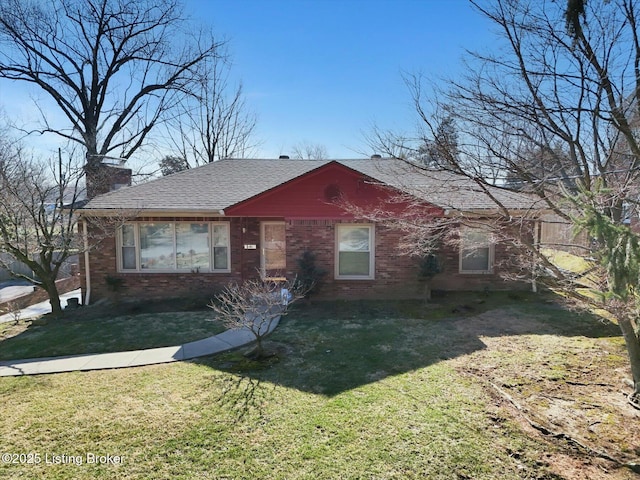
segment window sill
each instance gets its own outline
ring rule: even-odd
[[[338,276],[333,278],[335,279],[333,280],[340,281],[374,281],[375,277],[354,276]]]

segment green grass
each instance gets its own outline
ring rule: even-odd
[[[597,272],[592,270],[596,265],[592,260],[588,260],[581,256],[559,250],[549,249],[543,249],[542,251],[547,258],[555,265],[561,269],[570,272],[579,276],[577,283],[586,288],[592,288],[598,285],[601,280],[598,276]]]
[[[269,479],[477,479],[515,478],[558,479],[543,461],[549,448],[530,438],[508,418],[483,385],[460,372],[456,365],[485,348],[479,336],[460,329],[459,316],[452,318],[451,311],[465,305],[481,310],[488,304],[512,308],[516,322],[520,311],[535,310],[531,296],[514,297],[505,296],[446,298],[440,304],[426,305],[421,302],[335,302],[296,306],[269,338],[266,346],[277,355],[262,363],[249,361],[238,351],[188,362],[120,370],[73,373],[17,378],[0,378],[0,397],[4,406],[0,433],[4,452],[78,455],[85,459],[87,452],[125,456],[123,465],[0,465],[0,477],[58,479],[76,478]],[[593,328],[591,318],[573,318],[576,327]],[[551,318],[542,324],[543,334],[555,331]],[[554,306],[544,306],[545,313],[553,319]],[[571,315],[562,311],[561,322]]]
[[[497,430],[485,413],[488,399],[477,386],[472,385],[445,364],[376,382],[331,397],[276,386],[270,382],[213,371],[205,365],[182,364],[130,370],[0,380],[2,398],[18,402],[4,409],[2,434],[4,451],[64,454],[85,457],[87,453],[123,455],[126,463],[117,466],[75,465],[0,465],[2,478],[139,478],[229,478],[233,479],[278,478],[472,478],[476,479],[515,478],[522,462],[511,457],[509,451],[530,451],[534,445],[507,424]]]
[[[95,318],[76,317],[57,319],[48,319],[44,325],[30,320],[21,321],[16,327],[10,323],[0,324],[0,360],[4,360],[95,353],[103,353],[178,345],[210,336],[224,331],[222,324],[215,320],[215,316],[211,310],[192,312],[177,312],[122,315],[111,318],[102,316]]]

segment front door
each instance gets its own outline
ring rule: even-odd
[[[285,222],[261,222],[261,274],[264,279],[284,279],[286,266],[286,243]]]

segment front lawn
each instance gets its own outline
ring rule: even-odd
[[[3,452],[37,454],[41,461],[35,464],[7,463],[0,465],[3,478],[252,479],[557,479],[602,478],[619,480],[635,478],[627,468],[617,468],[568,442],[540,434],[524,421],[559,397],[569,404],[572,400],[561,378],[590,385],[593,396],[600,391],[593,381],[616,388],[626,368],[623,348],[615,326],[602,324],[595,317],[574,314],[531,295],[483,297],[475,296],[426,305],[420,302],[318,302],[294,307],[265,345],[277,355],[262,363],[248,360],[238,351],[187,362],[127,369],[0,379],[3,414],[0,424]],[[640,441],[633,437],[634,428],[622,404],[605,405],[597,398],[603,422],[591,425],[602,439],[611,441],[605,450],[624,459],[640,454]],[[120,456],[122,461],[105,464],[86,463],[96,455]],[[45,463],[54,454],[77,458],[80,464]],[[518,411],[495,387],[509,395],[523,410]],[[623,443],[608,428],[629,433]],[[572,436],[581,433],[564,427]],[[557,403],[552,412],[561,416]],[[595,440],[579,437],[586,444]],[[582,396],[574,401],[588,403]]]
[[[92,353],[106,353],[178,345],[211,336],[224,331],[223,325],[215,319],[215,315],[211,309],[186,312],[161,312],[120,315],[112,317],[104,315],[87,317],[71,314],[61,319],[48,318],[44,321],[22,320],[16,325],[12,323],[0,323],[0,360],[8,360]]]

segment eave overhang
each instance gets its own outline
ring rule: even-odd
[[[82,217],[119,217],[126,218],[149,217],[219,217],[221,218],[226,216],[224,210],[193,209],[187,210],[178,210],[156,209],[140,208],[142,209],[82,209],[77,212]]]

